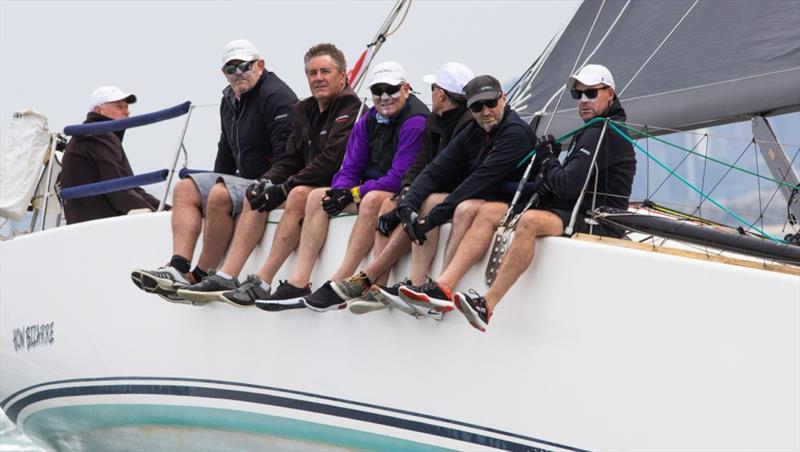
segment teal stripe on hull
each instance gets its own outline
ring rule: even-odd
[[[276,416],[259,414],[236,410],[214,408],[148,404],[102,404],[73,406],[44,409],[29,416],[24,423],[25,433],[58,449],[77,446],[91,450],[99,437],[109,440],[109,444],[119,443],[120,449],[129,450],[134,444],[126,444],[122,438],[105,438],[101,431],[119,428],[140,429],[144,440],[151,439],[160,435],[152,435],[154,428],[176,429],[175,442],[185,444],[186,432],[177,431],[192,429],[208,432],[225,432],[249,434],[251,445],[253,435],[269,438],[280,438],[298,442],[335,446],[353,449],[376,450],[395,450],[442,451],[446,449],[413,441],[340,427]],[[230,435],[220,435],[221,444],[205,444],[210,449],[235,449]],[[167,440],[164,449],[172,448],[177,444]],[[159,437],[166,439],[165,434]]]

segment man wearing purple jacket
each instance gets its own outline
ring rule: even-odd
[[[374,229],[382,203],[400,189],[403,175],[413,162],[422,145],[425,121],[430,110],[410,92],[404,69],[397,62],[389,61],[377,65],[373,70],[369,86],[374,105],[356,124],[348,141],[343,163],[338,173],[334,176],[331,188],[317,188],[309,194],[297,253],[297,260],[287,281],[280,284],[272,295],[254,302],[262,309],[275,311],[305,306],[317,312],[346,307],[346,303],[330,305],[324,301],[332,297],[314,297],[310,290],[310,276],[326,238],[330,218],[344,212],[359,214],[352,230],[344,260],[338,272],[330,279],[337,280],[351,275],[372,247],[374,239]],[[316,292],[333,291],[329,280]]]

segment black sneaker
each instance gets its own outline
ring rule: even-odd
[[[234,306],[241,307],[245,307],[254,306],[257,299],[265,299],[270,295],[270,291],[261,288],[262,280],[257,274],[250,274],[247,278],[239,287],[232,291],[225,292],[219,297],[224,301]]]
[[[218,275],[212,270],[207,277],[198,283],[180,288],[177,292],[183,298],[191,301],[196,304],[203,304],[216,301],[223,301],[220,296],[226,292],[235,290],[239,285],[237,278],[227,279]]]
[[[454,296],[454,301],[457,308],[466,318],[473,327],[485,333],[491,316],[488,312],[485,298],[481,296],[475,291],[470,288],[469,295],[462,292],[457,292]]]
[[[334,290],[330,281],[327,281],[325,284],[312,294],[304,298],[303,301],[306,307],[317,312],[322,312],[337,309],[344,309],[347,305],[347,301],[338,295]]]
[[[400,286],[398,291],[403,300],[412,305],[425,309],[432,309],[438,312],[447,312],[452,311],[455,307],[451,300],[452,296],[447,290],[437,284],[435,281],[430,280],[419,288],[409,285],[404,285]]]
[[[305,307],[302,301],[303,298],[311,293],[310,284],[302,288],[299,288],[290,284],[285,280],[279,281],[279,285],[272,294],[262,299],[254,299],[256,307],[264,310],[273,312],[291,309],[296,309]]]

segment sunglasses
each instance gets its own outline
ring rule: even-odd
[[[225,74],[230,75],[234,75],[238,69],[240,72],[244,73],[252,69],[252,66],[259,60],[251,60],[253,61],[243,62],[238,64],[228,64],[222,67]]]
[[[376,84],[369,88],[373,96],[377,97],[381,97],[384,93],[391,96],[399,92],[403,85]]]
[[[469,108],[473,113],[479,113],[483,110],[484,106],[485,106],[491,109],[496,107],[498,104],[498,99],[491,100],[483,101],[478,101],[472,104]]]
[[[577,100],[581,99],[585,93],[587,99],[593,99],[597,97],[599,90],[603,90],[609,87],[600,87],[598,88],[591,88],[584,90],[572,89],[570,92],[573,99]]]

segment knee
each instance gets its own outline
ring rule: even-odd
[[[305,209],[306,215],[311,214],[315,212],[323,212],[321,203],[323,198],[327,196],[325,192],[329,189],[326,188],[316,188],[311,191],[308,196],[305,205]]]
[[[390,198],[386,198],[381,205],[380,212],[381,215],[387,213],[392,210],[396,207],[397,203]]]
[[[537,236],[539,232],[539,228],[537,219],[535,211],[526,211],[519,220],[516,226],[515,231],[515,235],[529,237],[533,237]]]
[[[296,213],[302,213],[304,210],[311,191],[311,187],[303,186],[299,186],[292,189],[288,195],[284,207],[285,213],[289,212]]]
[[[456,208],[454,212],[453,219],[453,223],[471,223],[479,212],[480,208],[484,203],[483,200],[472,199],[461,202]]]
[[[190,178],[186,178],[178,181],[175,186],[173,193],[173,204],[188,203],[199,205],[201,200],[198,188]]]
[[[386,193],[378,191],[371,191],[366,194],[363,198],[360,204],[359,209],[359,214],[372,215],[377,215],[383,203],[383,201],[387,199]]]
[[[207,210],[223,210],[232,211],[232,204],[230,196],[227,189],[223,183],[216,183],[209,192],[207,203]]]

